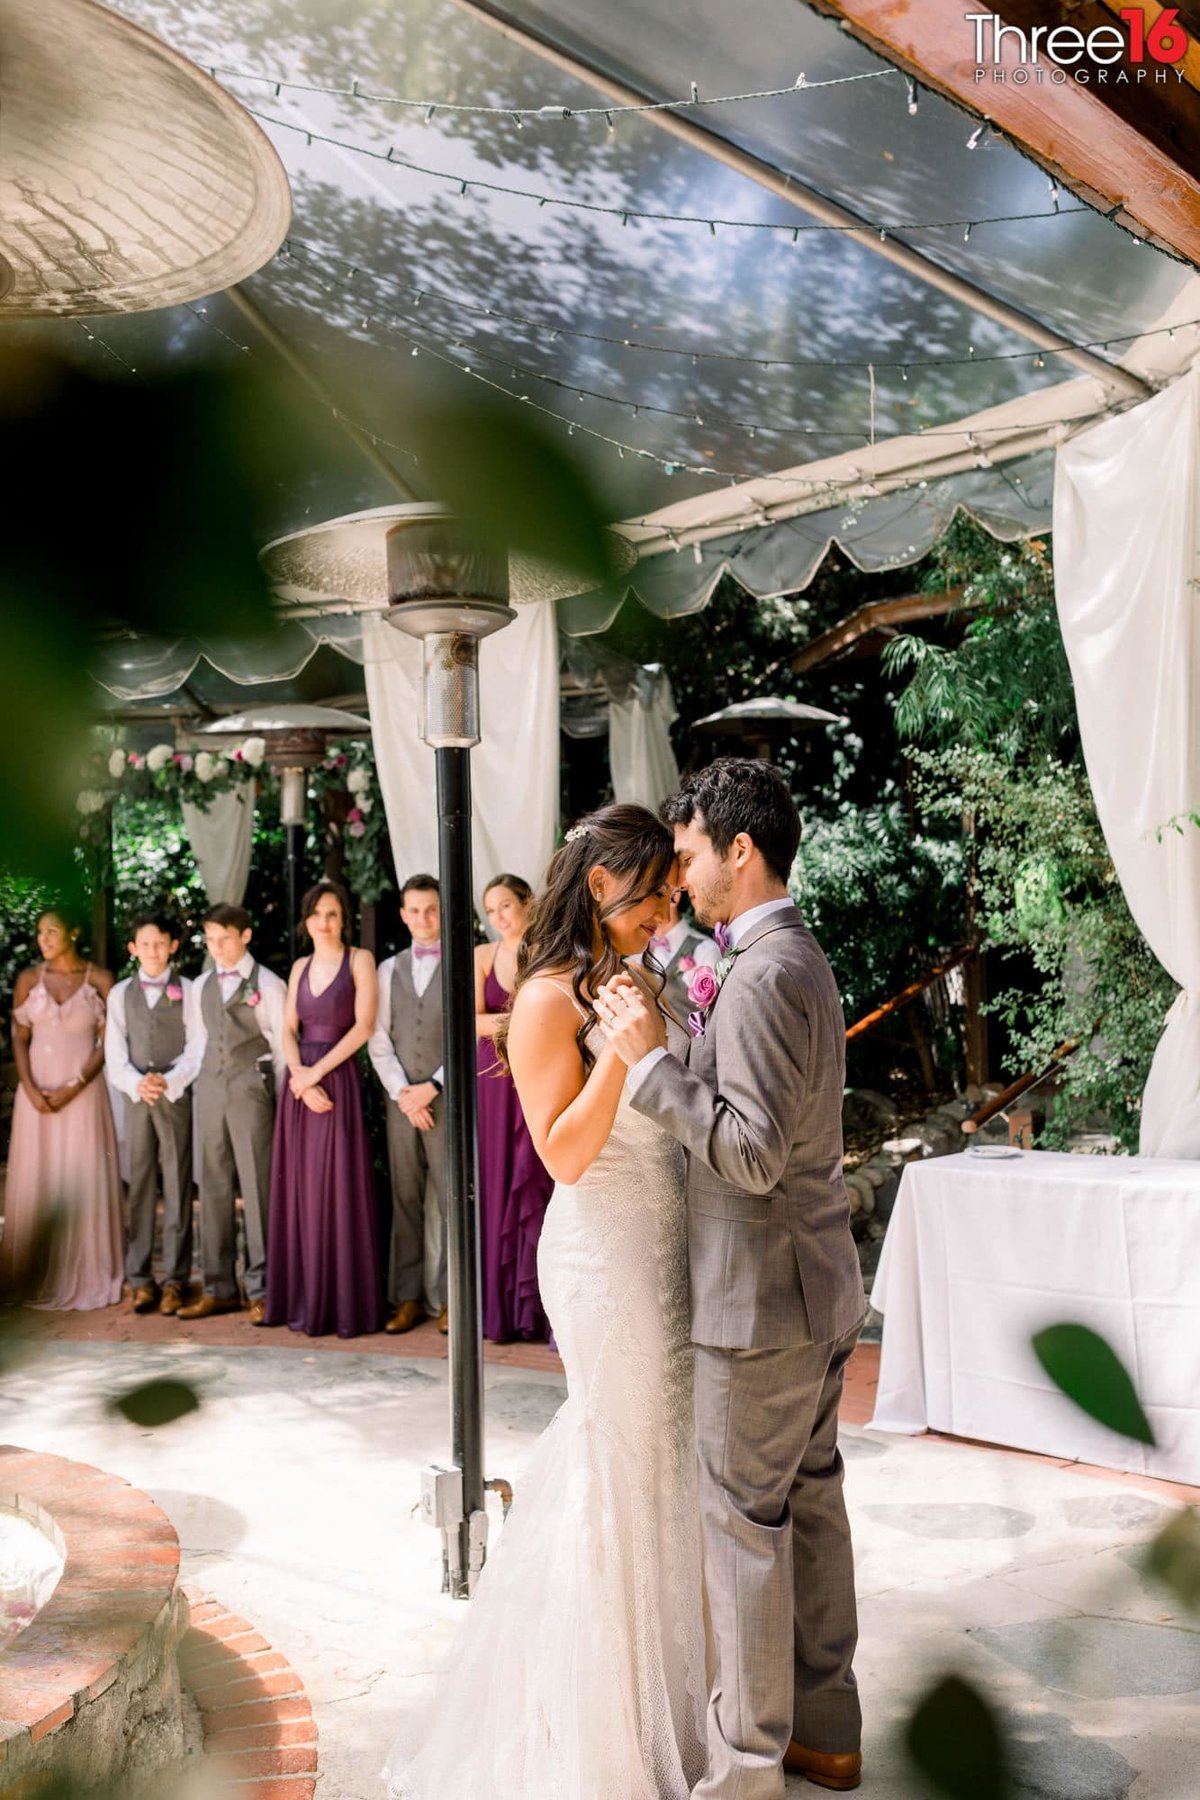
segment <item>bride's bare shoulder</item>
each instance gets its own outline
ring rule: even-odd
[[[573,992],[570,976],[567,972],[546,971],[533,976],[520,985],[513,1004],[514,1020],[521,1011],[529,1018],[550,1021],[561,1015],[577,1017],[582,1009]]]

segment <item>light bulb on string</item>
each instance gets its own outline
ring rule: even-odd
[[[910,116],[916,115],[918,111],[919,101],[917,82],[911,77],[907,77],[908,96],[907,103],[907,111]]]

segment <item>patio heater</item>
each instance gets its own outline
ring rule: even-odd
[[[261,736],[267,741],[267,765],[280,777],[280,820],[285,836],[288,942],[292,955],[296,955],[300,900],[303,889],[303,857],[308,815],[307,772],[322,761],[330,738],[369,734],[369,720],[355,713],[336,708],[305,704],[268,705],[217,720],[201,729],[199,736]]]
[[[479,1272],[470,763],[470,749],[481,741],[478,668],[479,643],[515,618],[514,606],[568,597],[584,585],[571,570],[479,544],[449,509],[432,501],[388,506],[326,522],[270,543],[261,553],[265,570],[285,613],[358,610],[383,614],[391,625],[422,642],[424,675],[421,737],[434,749],[440,854],[446,1138],[446,1196],[450,1342],[452,1469],[428,1469],[421,1480],[424,1517],[442,1531],[444,1588],[456,1598],[469,1599],[486,1556],[485,1492],[489,1486],[505,1492],[507,1483],[485,1481],[483,1454],[483,1367]],[[627,540],[609,534],[613,575],[627,572],[637,557]]]
[[[692,729],[705,736],[738,738],[744,742],[753,756],[762,760],[772,760],[774,748],[791,736],[832,724],[845,722],[843,716],[804,703],[771,696],[734,703],[693,723]]]
[[[243,279],[270,260],[288,229],[291,193],[284,167],[266,135],[237,101],[188,59],[110,8],[87,0],[0,0],[0,113],[4,118],[5,152],[0,171],[0,215],[5,221],[0,269],[0,318],[82,317],[159,309],[206,297]]]
[[[443,1044],[447,1107],[446,1192],[452,1410],[452,1459],[461,1475],[461,1495],[433,1474],[426,1482],[436,1517],[443,1516],[447,1587],[455,1597],[470,1597],[486,1554],[481,1325],[480,1320],[470,749],[480,741],[478,643],[516,617],[509,604],[508,556],[474,547],[443,508],[414,506],[387,534],[389,624],[423,642],[422,738],[435,752],[442,915]]]

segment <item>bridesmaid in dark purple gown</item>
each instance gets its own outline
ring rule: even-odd
[[[553,1185],[534,1148],[511,1077],[500,1066],[492,1043],[497,1017],[508,1008],[516,961],[532,891],[522,878],[505,873],[492,879],[484,893],[485,914],[499,941],[476,950],[477,1079],[483,1322],[483,1336],[497,1343],[515,1338],[544,1340],[549,1333],[537,1281],[537,1245]]]
[[[314,1337],[334,1332],[344,1338],[379,1330],[383,1318],[371,1160],[365,1131],[355,1053],[369,1039],[375,1020],[378,987],[372,954],[349,945],[349,896],[337,882],[321,881],[304,896],[301,912],[313,953],[293,964],[289,980],[284,1043],[291,1079],[278,1104],[272,1160],[267,1262],[266,1325],[285,1325]]]

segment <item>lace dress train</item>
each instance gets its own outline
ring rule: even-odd
[[[683,1156],[674,1140],[632,1111],[623,1097],[610,1142],[576,1186],[554,1188],[538,1248],[541,1292],[566,1370],[569,1396],[536,1447],[430,1704],[407,1720],[384,1771],[390,1800],[685,1800],[704,1769],[705,1654],[688,1330]]]

